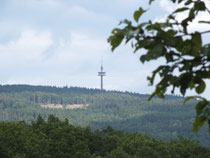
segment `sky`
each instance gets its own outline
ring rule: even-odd
[[[111,48],[106,39],[111,35],[112,28],[118,27],[120,21],[126,19],[132,19],[134,11],[141,7],[149,10],[143,18],[146,22],[149,19],[156,21],[164,19],[168,13],[177,7],[173,5],[167,0],[157,0],[150,6],[148,6],[148,1],[142,0],[114,0],[110,1],[104,0],[18,0],[0,0],[0,71],[1,75],[0,84],[21,84],[40,85],[63,86],[72,86],[92,88],[100,88],[100,77],[96,75],[100,69],[102,56],[104,68],[107,74],[104,78],[104,88],[107,90],[115,90],[135,92],[146,94],[150,93],[154,90],[155,86],[148,86],[147,76],[149,76],[156,66],[161,64],[161,60],[143,64],[139,62],[139,57],[145,51],[140,51],[134,54],[130,46],[124,44],[113,52],[111,52]],[[203,96],[209,96],[210,92],[210,82],[207,81],[208,87]],[[199,18],[210,19],[209,15],[201,14]],[[198,27],[195,22],[190,29],[194,30]],[[206,35],[204,40],[209,39],[210,35]],[[206,30],[205,26],[198,29]],[[209,6],[210,2],[206,0]],[[182,19],[183,15],[178,18]],[[194,92],[189,93],[194,95]]]

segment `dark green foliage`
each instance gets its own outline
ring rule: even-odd
[[[168,15],[164,22],[153,22],[150,20],[147,22],[143,22],[139,23],[140,20],[144,20],[140,17],[147,11],[141,8],[134,12],[134,19],[136,23],[132,25],[132,21],[127,20],[127,19],[121,22],[124,26],[123,28],[114,28],[108,40],[111,46],[112,52],[124,41],[126,43],[130,42],[134,53],[142,50],[146,50],[146,53],[140,56],[140,61],[143,63],[159,59],[165,59],[165,63],[157,68],[153,71],[151,76],[147,78],[150,85],[153,85],[155,78],[160,78],[159,82],[156,85],[155,91],[151,95],[149,99],[150,100],[155,96],[163,98],[168,89],[172,88],[170,93],[174,93],[175,89],[179,89],[181,94],[185,95],[187,90],[194,90],[198,94],[202,94],[206,87],[205,81],[210,78],[210,71],[209,67],[210,61],[210,43],[202,43],[202,36],[205,34],[210,33],[210,27],[203,31],[197,30],[189,31],[189,27],[193,24],[199,13],[204,12],[210,14],[209,6],[206,6],[204,0],[170,0],[176,5],[182,2],[181,9],[180,7]],[[208,123],[210,133],[210,101],[199,96],[192,96],[189,98],[196,98],[198,101],[196,107],[199,108],[199,113],[196,109],[196,116],[193,124],[194,130],[192,131],[197,132],[204,123]],[[187,17],[181,21],[177,18],[181,13],[185,13]],[[210,26],[210,21],[201,20],[200,23]],[[150,5],[154,0],[149,0]]]
[[[194,139],[199,140],[201,144],[206,146],[210,145],[210,136],[207,131],[207,127],[205,125],[198,134],[194,134],[191,132],[193,119],[195,115],[193,108],[196,101],[191,101],[183,105],[184,98],[176,96],[166,96],[164,100],[154,98],[151,102],[147,102],[148,95],[143,95],[134,93],[107,91],[102,91],[91,89],[90,90],[83,88],[64,88],[18,85],[13,85],[9,86],[0,86],[0,121],[12,121],[25,120],[28,124],[32,121],[32,125],[36,128],[41,128],[45,121],[51,122],[55,122],[54,117],[50,118],[52,113],[62,120],[68,119],[71,124],[83,126],[90,126],[93,130],[104,128],[108,126],[130,132],[138,132],[149,135],[158,139],[167,140],[171,138],[175,138],[180,135]],[[88,107],[81,109],[45,109],[40,107],[40,105],[45,103],[60,104],[61,99],[64,107],[67,104],[72,104],[76,103],[81,104],[89,104]],[[38,119],[36,124],[31,120]]]
[[[0,122],[0,157],[5,158],[41,158],[101,158],[103,157],[108,158],[140,158],[138,157],[147,158],[176,158],[180,157],[191,158],[195,157],[198,158],[207,158],[210,154],[210,150],[202,146],[197,142],[182,137],[178,139],[174,139],[167,142],[160,141],[140,134],[134,133],[133,134],[115,130],[110,127],[106,129],[94,132],[89,129],[91,128],[82,128],[78,126],[74,126],[68,123],[68,120],[61,121],[56,117],[51,114],[46,122],[40,115],[31,125],[21,122]]]

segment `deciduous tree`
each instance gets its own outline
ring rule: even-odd
[[[148,78],[149,84],[153,86],[155,78],[159,75],[161,80],[156,85],[155,91],[151,95],[149,99],[155,96],[162,98],[171,87],[171,94],[177,89],[179,89],[181,94],[185,95],[187,90],[194,90],[198,94],[195,96],[190,96],[186,98],[185,102],[193,98],[195,98],[199,101],[195,107],[196,111],[196,117],[193,125],[194,129],[193,131],[197,132],[202,125],[206,122],[208,122],[210,133],[210,102],[205,98],[200,96],[204,91],[206,87],[206,79],[210,79],[210,43],[204,43],[202,38],[204,34],[210,33],[210,20],[201,19],[197,24],[198,26],[203,25],[208,26],[206,30],[189,30],[190,26],[197,20],[199,14],[205,12],[206,14],[210,14],[209,6],[206,5],[205,0],[169,0],[178,7],[166,17],[164,22],[154,22],[150,20],[145,22],[141,18],[148,10],[140,8],[134,12],[135,25],[129,20],[125,20],[119,23],[125,27],[114,28],[111,35],[108,39],[108,41],[111,45],[113,52],[125,39],[125,43],[131,43],[134,53],[143,49],[147,52],[141,55],[140,60],[142,63],[164,58],[165,59],[165,63],[156,68]],[[183,14],[188,15],[181,20],[177,17]],[[154,0],[150,0],[149,2],[150,6]]]

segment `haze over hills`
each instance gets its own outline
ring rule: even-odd
[[[108,91],[96,89],[91,89],[75,87],[61,87],[41,86],[19,85],[0,85],[0,121],[15,121],[24,120],[29,123],[33,120],[37,118],[39,114],[46,120],[49,114],[53,114],[63,120],[63,119],[67,118],[71,124],[83,126],[89,126],[93,129],[105,128],[108,126],[112,126],[113,128],[131,132],[139,132],[160,139],[167,140],[173,137],[184,136],[194,139],[200,140],[202,144],[207,146],[210,145],[210,138],[207,127],[205,125],[196,135],[192,131],[192,123],[195,116],[195,111],[194,106],[197,101],[191,101],[183,105],[183,97],[169,95],[163,100],[156,98],[149,102],[147,100],[149,95],[143,94],[114,91]]]

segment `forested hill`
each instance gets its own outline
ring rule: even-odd
[[[78,93],[76,92],[83,93],[90,93],[95,94],[93,93],[98,93],[101,91],[98,89],[90,89],[86,88],[72,87],[65,86],[65,87],[48,86],[41,86],[25,85],[0,85],[0,92],[22,92],[26,91],[33,92],[39,91],[42,92],[59,93]],[[103,90],[102,92],[104,92]]]
[[[62,87],[50,86],[42,86],[24,85],[0,85],[0,93],[12,93],[28,91],[31,92],[37,92],[37,91],[41,92],[58,93],[77,93],[88,94],[105,93],[109,93],[111,92],[121,94],[126,94],[128,95],[141,97],[145,98],[145,97],[147,98],[151,95],[147,94],[139,94],[139,93],[124,91],[126,92],[111,90],[103,90],[90,88],[78,87],[70,87],[66,86]],[[166,95],[166,97],[165,99],[177,98],[181,98],[181,96],[171,95]]]
[[[62,120],[67,118],[71,124],[85,126],[89,126],[93,129],[105,128],[110,125],[114,128],[132,132],[137,132],[155,137],[156,138],[166,140],[172,137],[176,137],[180,135],[188,137],[192,139],[199,139],[203,145],[210,145],[210,136],[206,127],[202,128],[198,134],[192,134],[192,123],[195,116],[195,111],[194,106],[196,101],[191,101],[184,105],[183,104],[183,97],[175,96],[168,96],[163,100],[156,98],[149,102],[147,100],[149,95],[145,94],[144,95],[136,93],[113,91],[108,91],[96,89],[91,89],[75,87],[62,87],[40,86],[18,85],[2,85],[0,88],[0,121],[15,121],[24,120],[29,123],[33,120],[36,119],[39,114],[46,120],[49,114],[54,114]]]

